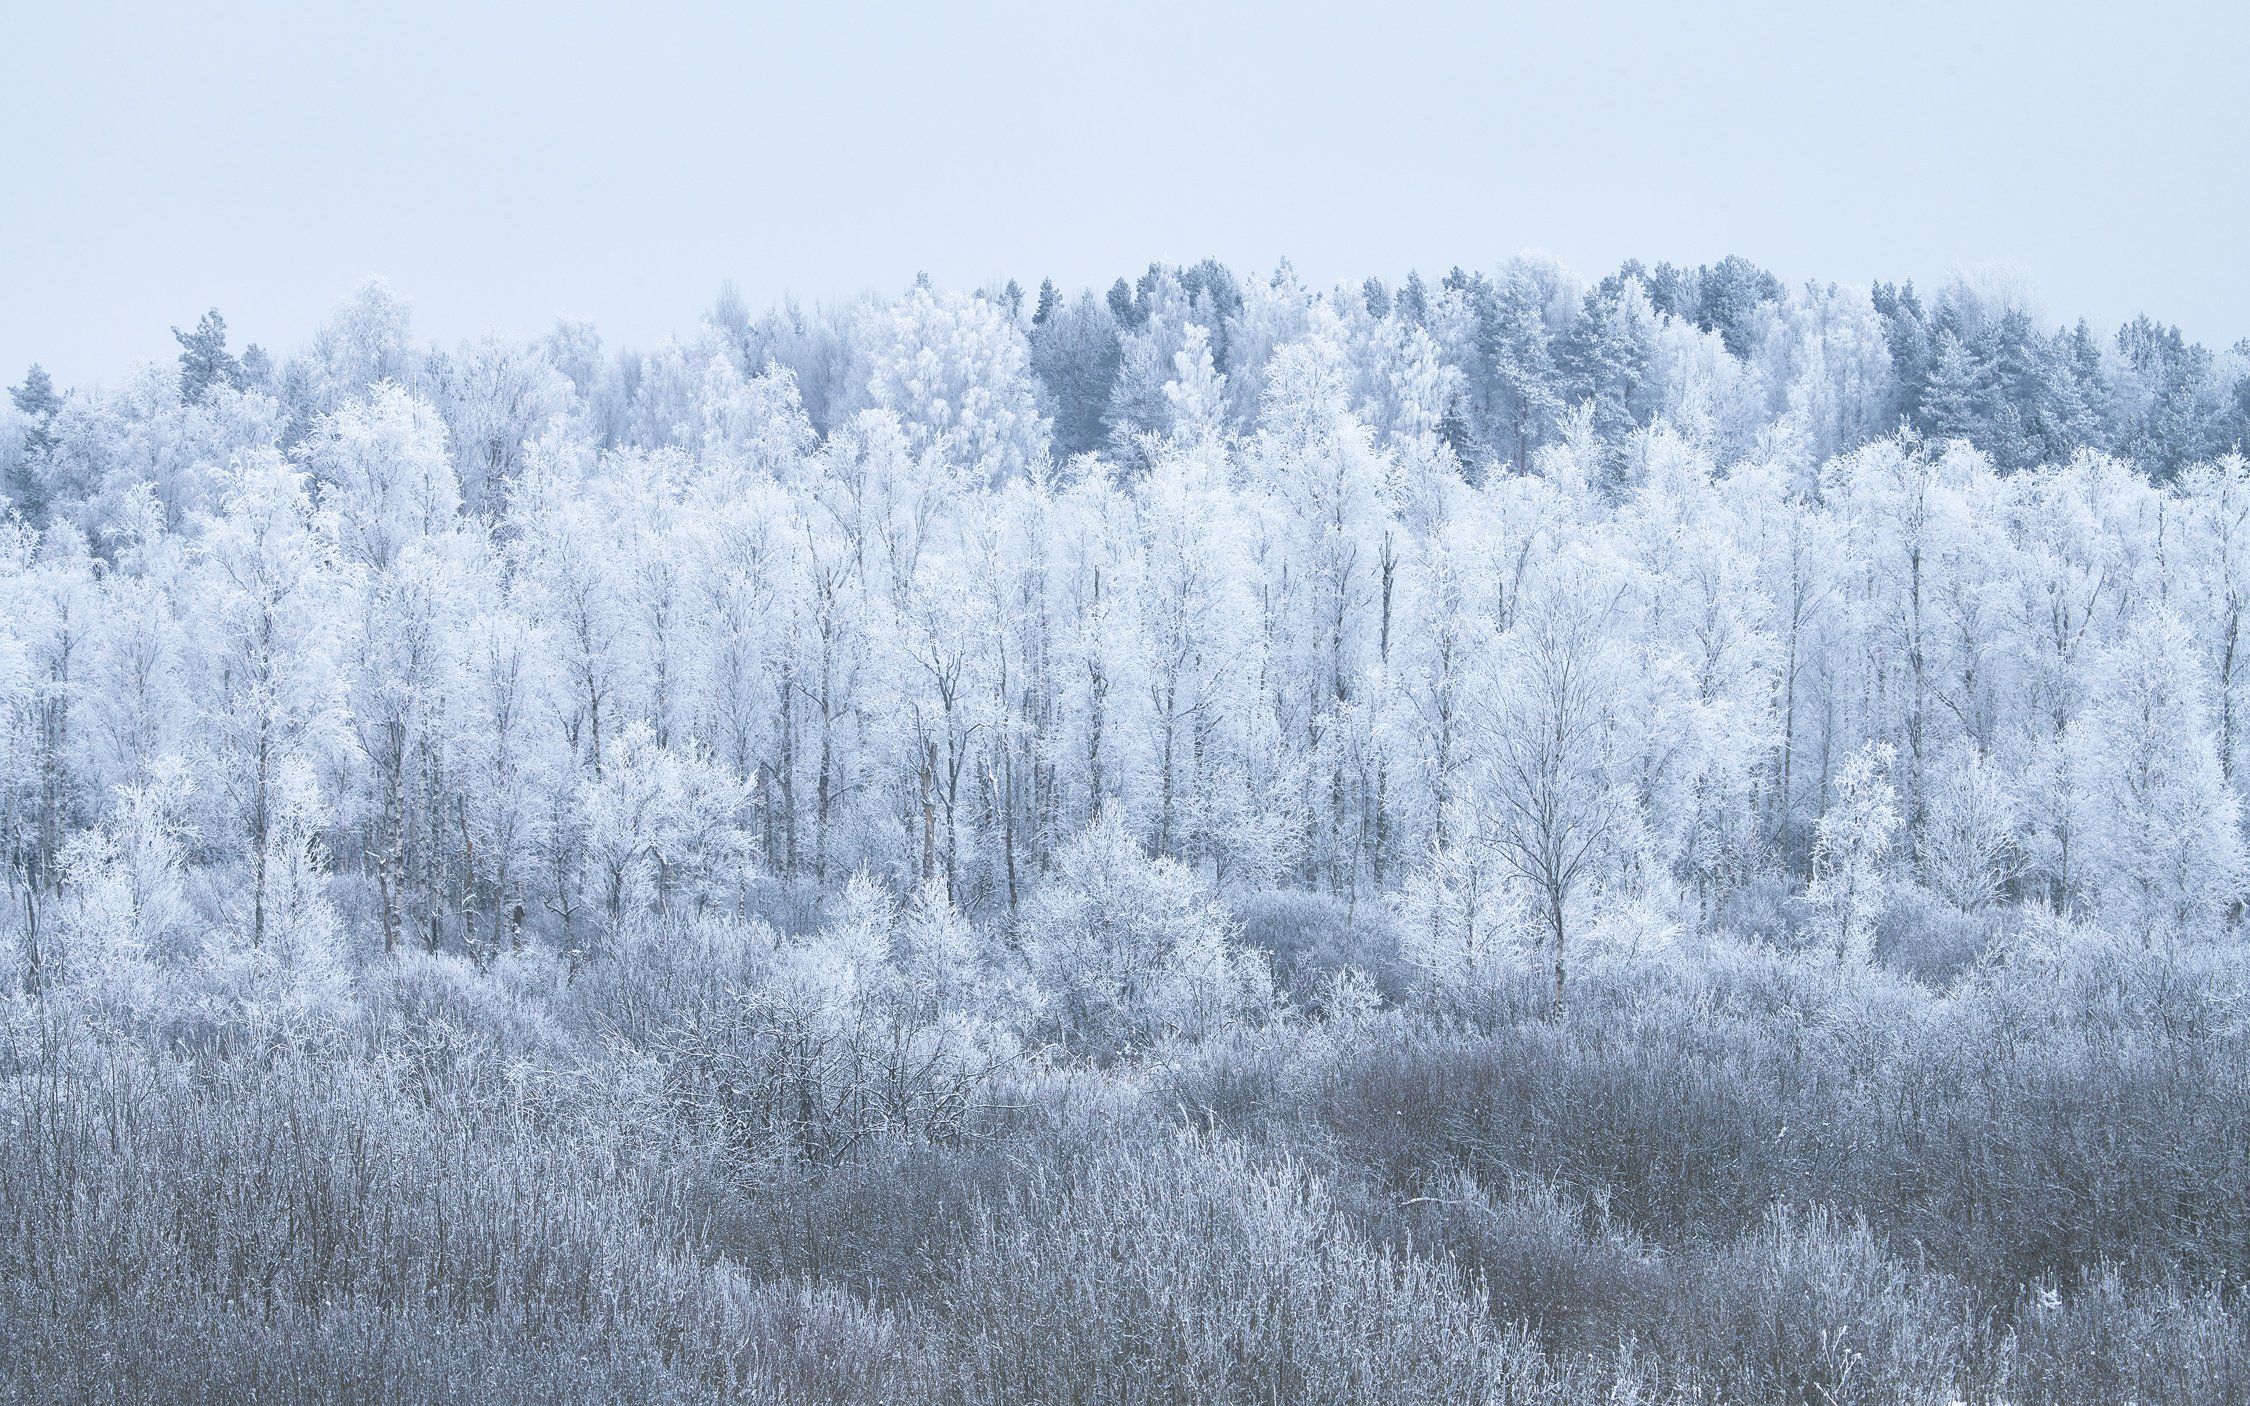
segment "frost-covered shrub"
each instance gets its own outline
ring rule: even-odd
[[[1147,1044],[1172,1035],[1202,1036],[1234,1021],[1257,1019],[1271,1004],[1271,978],[1261,958],[1238,948],[1236,926],[1227,911],[1193,873],[1168,858],[1149,858],[1124,826],[1106,822],[1083,831],[1058,857],[1056,869],[1028,906],[1023,921],[1023,950],[1051,1029],[1074,1048],[1105,1052]]]
[[[483,971],[463,956],[417,951],[401,951],[393,961],[368,968],[361,978],[363,1033],[384,1055],[401,1081],[437,1096],[473,1097],[502,1106],[518,1096],[525,1067],[555,1067],[574,1059],[574,1043],[554,1016],[554,997],[564,978],[559,961],[537,953],[502,955]]]
[[[941,1309],[925,1321],[948,1336],[948,1366],[960,1376],[946,1400],[999,1406],[1068,1400],[1357,1403],[1475,1399],[1532,1385],[1544,1374],[1536,1351],[1501,1332],[1457,1272],[1420,1258],[1375,1248],[1344,1223],[1328,1185],[1300,1166],[1264,1164],[1229,1148],[1176,1143],[1104,1158],[1073,1179],[1045,1181],[987,1209],[974,1229]]]
[[[1240,925],[1240,941],[1245,947],[1265,952],[1271,960],[1277,984],[1299,1005],[1315,1005],[1337,974],[1348,968],[1364,973],[1390,999],[1404,994],[1404,979],[1396,920],[1384,905],[1371,901],[1350,902],[1300,889],[1268,889],[1235,897],[1230,903]]]
[[[1005,1200],[1052,1163],[1083,1157],[1091,1144],[1063,1138],[1021,1137],[996,1145],[985,1139],[946,1144],[882,1135],[860,1144],[850,1156],[832,1164],[771,1161],[747,1170],[739,1161],[683,1166],[682,1190],[716,1252],[775,1281],[831,1284],[884,1302],[901,1303],[937,1287],[984,1205]]]
[[[2140,1282],[2110,1264],[2063,1289],[2052,1283],[2034,1285],[2006,1328],[1993,1375],[1996,1394],[2010,1400],[2047,1402],[2059,1406],[2104,1406],[2117,1401],[2151,1406],[2220,1406],[2250,1399],[2250,1306],[2239,1292],[2184,1290],[2173,1284]]]
[[[1494,1196],[1469,1176],[1456,1174],[1402,1200],[1374,1221],[1394,1244],[1441,1250],[1485,1297],[1490,1314],[1500,1322],[1526,1325],[1550,1352],[1603,1352],[1622,1340],[1645,1333],[1676,1288],[1671,1267],[1655,1250],[1624,1230],[1604,1223],[1600,1213],[1544,1187],[1532,1186],[1511,1197]]]
[[[1823,1209],[1801,1214],[1777,1208],[1760,1227],[1693,1272],[1690,1285],[1673,1299],[1662,1319],[1666,1343],[1730,1399],[1790,1406],[1892,1406],[1953,1400],[1962,1374],[1969,1324],[1959,1289],[1886,1253],[1864,1224],[1841,1222]]]
[[[1990,946],[1994,924],[1989,914],[1967,912],[1918,885],[1905,883],[1894,886],[1876,923],[1872,953],[1877,963],[1939,989],[1946,988],[1984,957]]]
[[[1494,1031],[1410,1032],[1402,1039],[1368,1044],[1342,1062],[1319,1116],[1347,1151],[1401,1187],[1412,1187],[1428,1168],[1460,1164],[1501,1190],[1549,1185],[1574,1196],[1605,1194],[1622,1227],[1662,1240],[1696,1227],[1738,1229],[1775,1191],[1781,1166],[1759,1149],[1781,1129],[1785,1117],[1756,1069],[1758,1049],[1740,1050],[1743,1030],[1707,1027],[1668,1013],[1650,1012],[1625,1027],[1608,1010],[1558,1025],[1539,1016],[1540,983],[1527,980],[1516,1015]]]
[[[1789,876],[1775,868],[1758,868],[1727,893],[1716,911],[1718,932],[1756,939],[1777,946],[1791,945],[1797,920],[1793,887]]]
[[[926,901],[902,916],[875,884],[859,878],[820,933],[776,947],[762,968],[725,985],[650,1034],[646,1046],[661,1064],[668,1096],[683,1118],[749,1157],[800,1157],[827,1164],[842,1160],[871,1137],[943,1142],[959,1137],[982,1104],[988,1084],[1019,1052],[1012,1033],[964,1004],[967,964],[975,960],[964,932]]]

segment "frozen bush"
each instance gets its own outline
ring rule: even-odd
[[[1183,1142],[1101,1160],[1076,1179],[1044,1181],[985,1211],[933,1323],[948,1334],[951,1368],[960,1374],[948,1400],[987,1406],[1069,1400],[1342,1403],[1505,1399],[1543,1374],[1536,1351],[1496,1329],[1472,1290],[1444,1267],[1370,1246],[1343,1223],[1322,1179],[1294,1165],[1261,1165],[1237,1151]]]
[[[1232,900],[1243,946],[1268,954],[1277,984],[1298,1004],[1316,1006],[1331,979],[1349,967],[1367,975],[1388,998],[1397,999],[1404,991],[1397,923],[1385,906],[1372,901],[1351,902],[1299,889],[1266,889],[1243,895]]]
[[[1232,1022],[1258,1019],[1271,1004],[1271,978],[1262,961],[1236,947],[1236,927],[1226,911],[1189,870],[1166,858],[1149,858],[1121,824],[1093,825],[1067,846],[1025,914],[1023,948],[1053,1030],[1074,1048],[1101,1052],[1146,1045],[1170,1035],[1206,1035]]]

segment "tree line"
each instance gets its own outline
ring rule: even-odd
[[[1719,930],[1771,931],[1857,961],[1900,903],[1973,928],[2022,906],[2168,942],[2233,922],[2240,896],[2248,472],[2238,451],[2245,365],[2141,320],[2104,345],[2083,326],[2045,333],[2006,289],[1786,288],[1753,266],[1626,268],[1588,288],[1551,264],[1519,259],[1499,272],[1314,293],[1287,270],[1249,282],[1210,262],[1079,295],[940,291],[754,316],[730,293],[690,338],[609,355],[587,325],[439,350],[416,341],[404,301],[370,282],[287,361],[231,350],[216,312],[119,386],[59,395],[35,369],[7,426],[12,504],[0,553],[0,847],[19,892],[24,968],[209,951],[333,991],[353,949],[600,953],[633,927],[751,910],[770,886],[829,894],[862,873],[887,892],[1021,935],[1058,872],[1158,866],[1180,895],[1309,890],[1399,918],[1398,981],[1469,994],[1526,950],[1550,957],[1557,1004],[1578,943],[1640,949]],[[1224,965],[1224,943],[1183,936],[1179,950]]]

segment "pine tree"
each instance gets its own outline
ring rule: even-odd
[[[1560,377],[1538,289],[1527,279],[1513,272],[1499,285],[1488,333],[1489,371],[1497,393],[1495,410],[1500,420],[1500,443],[1520,473],[1528,471],[1532,454],[1551,435],[1564,410]]]
[[[1430,301],[1427,287],[1419,274],[1410,272],[1394,299],[1393,310],[1402,319],[1417,326],[1423,326],[1428,322]]]
[[[1230,368],[1231,326],[1243,310],[1245,302],[1239,283],[1232,271],[1216,260],[1208,258],[1191,267],[1177,272],[1177,278],[1194,312],[1194,320],[1210,328],[1211,352],[1215,369],[1223,376]]]
[[[1145,310],[1137,303],[1132,285],[1120,276],[1110,288],[1107,295],[1107,305],[1119,327],[1130,328],[1138,327],[1145,315]]]
[[[1757,310],[1764,303],[1779,300],[1783,293],[1779,282],[1772,274],[1740,256],[1729,255],[1717,265],[1699,269],[1695,323],[1701,330],[1718,332],[1730,353],[1744,359],[1751,353]]]
[[[263,389],[272,386],[275,373],[275,367],[269,354],[259,344],[253,343],[247,346],[240,360],[242,383],[245,388]]]
[[[1645,281],[1652,306],[1660,313],[1691,323],[1695,321],[1700,293],[1696,274],[1661,260]]]
[[[1871,301],[1884,323],[1893,370],[1899,386],[1902,412],[1911,424],[1924,424],[1922,406],[1932,369],[1933,349],[1927,317],[1911,281],[1900,286],[1877,282],[1871,290]]]
[[[54,445],[52,422],[62,403],[49,375],[39,364],[32,364],[21,384],[8,390],[12,404],[25,418],[25,430],[20,453],[8,466],[5,481],[0,483],[0,493],[28,520],[36,521],[43,517],[48,504],[43,466]]]
[[[29,443],[38,452],[43,452],[52,444],[48,434],[53,415],[60,408],[61,399],[55,390],[50,375],[36,362],[28,370],[22,383],[8,391],[14,407],[31,421],[33,438]]]
[[[175,326],[171,331],[182,348],[180,356],[180,388],[183,402],[199,404],[215,383],[239,389],[243,378],[242,366],[226,348],[226,330],[223,318],[214,307],[204,314],[192,332],[183,333]]]
[[[2171,481],[2189,464],[2208,457],[2222,448],[2223,409],[2213,377],[2213,360],[2208,349],[2186,340],[2177,327],[2159,324],[2144,315],[2121,327],[2115,341],[2141,391],[2143,408],[2134,423],[2120,426],[2119,449],[2134,458],[2144,471],[2160,481]]]
[[[1563,353],[1572,399],[1593,404],[1595,429],[1602,442],[1614,452],[1639,425],[1642,394],[1650,356],[1649,331],[1652,321],[1639,280],[1629,275],[1614,287],[1607,285],[1586,294],[1580,319],[1564,342]]]
[[[1073,303],[1065,303],[1049,284],[1042,288],[1040,309],[1029,337],[1029,365],[1041,385],[1053,425],[1053,454],[1059,460],[1098,449],[1106,440],[1105,416],[1121,366],[1122,354],[1117,324],[1110,309],[1085,292]]]
[[[1926,387],[1921,399],[1920,428],[1933,439],[1974,439],[1981,424],[1984,387],[1981,371],[1961,339],[1949,328],[1938,332]]]

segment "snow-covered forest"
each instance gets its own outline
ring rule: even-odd
[[[217,311],[177,333],[180,356],[73,389],[31,368],[0,413],[0,858],[0,1394],[28,1400],[961,1401],[2225,1402],[2250,1396],[2250,959],[2243,951],[2250,715],[2250,340],[2215,352],[2146,317],[2111,331],[2053,318],[2008,280],[1789,286],[1748,262],[1624,267],[1595,281],[1526,257],[1491,271],[1313,289],[1291,272],[1157,266],[1104,290],[998,287],[756,311],[727,292],[693,333],[652,348],[610,348],[591,324],[434,346],[387,284],[364,284],[294,351],[235,344]]]

